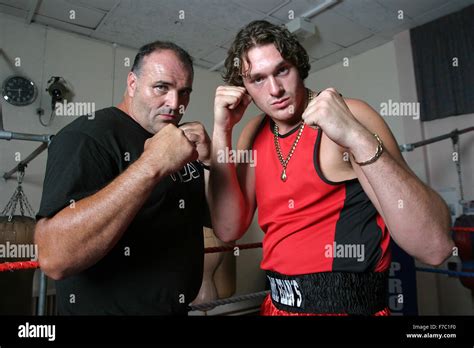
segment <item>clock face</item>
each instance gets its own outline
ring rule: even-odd
[[[2,95],[5,100],[9,103],[16,106],[21,106],[28,105],[34,102],[37,96],[37,88],[34,83],[30,80],[24,77],[20,76],[11,76],[4,81],[2,89]]]

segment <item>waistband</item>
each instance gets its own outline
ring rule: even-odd
[[[371,315],[387,307],[388,272],[366,272],[362,273],[340,272],[326,272],[292,276],[288,276],[267,270],[267,277],[270,283],[272,301],[278,309],[291,312],[308,313],[341,313],[352,315]]]

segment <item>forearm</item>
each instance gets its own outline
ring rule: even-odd
[[[65,208],[49,219],[42,219],[38,223],[34,238],[39,248],[39,261],[42,268],[50,277],[58,279],[75,274],[90,267],[106,255],[114,246],[121,237],[139,210],[148,198],[153,188],[162,176],[150,173],[139,159],[107,186],[90,197],[82,199],[71,206]]]
[[[232,140],[231,131],[223,131],[215,128],[213,135],[213,144],[211,158],[211,171],[209,179],[209,203],[214,231],[217,237],[226,242],[232,241],[240,238],[246,230],[245,222],[248,218],[246,212],[246,203],[239,184],[235,164],[225,161],[219,160],[219,153],[226,153],[226,148],[232,149]]]
[[[393,238],[403,249],[423,262],[431,264],[439,264],[448,256],[454,246],[450,236],[450,217],[448,208],[440,196],[397,162],[387,150],[381,156],[375,163],[358,167],[363,173],[373,189],[384,215],[385,221]],[[378,142],[370,133],[359,138],[358,145],[350,149],[357,161],[368,159],[373,155]]]

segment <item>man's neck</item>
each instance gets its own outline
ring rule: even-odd
[[[140,123],[133,115],[133,113],[131,109],[130,102],[127,102],[127,100],[123,99],[116,107],[122,111],[138,123],[140,124]]]
[[[308,97],[306,93],[307,89],[305,87],[304,92],[304,96],[302,102],[300,102],[300,106],[297,109],[294,116],[291,119],[283,121],[272,118],[274,122],[275,122],[279,129],[279,133],[281,134],[285,134],[291,131],[292,130],[299,125],[302,119],[302,115],[304,112],[308,104]]]
[[[116,107],[125,113],[130,116],[129,108],[127,104],[126,104],[124,100],[122,100]]]

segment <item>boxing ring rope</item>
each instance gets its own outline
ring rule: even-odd
[[[0,272],[11,271],[29,269],[34,269],[39,268],[39,263],[36,261],[22,261],[18,262],[10,262],[0,263]]]
[[[20,261],[18,262],[10,262],[0,263],[0,272],[9,271],[21,270],[26,269],[34,269],[39,268],[39,263],[36,261]],[[253,249],[257,248],[262,247],[262,243],[252,243],[248,244],[242,244],[233,246],[225,247],[209,247],[204,249],[204,253],[209,253],[224,252],[233,251],[237,248],[238,250]]]
[[[271,292],[269,289],[264,291],[226,298],[195,305],[190,305],[188,309],[195,310],[206,311],[217,306],[225,305],[264,297]],[[39,268],[39,263],[36,261],[21,261],[19,262],[12,262],[0,263],[0,272]],[[254,249],[262,247],[262,243],[250,243],[246,244],[238,244],[233,246],[217,247],[209,247],[204,249],[204,253],[229,252],[237,250]],[[416,271],[441,274],[457,277],[474,277],[474,272],[455,271],[442,269],[419,267],[415,267]],[[474,227],[452,227],[452,231],[461,232],[474,233]],[[40,286],[40,297],[45,295],[46,291],[46,287]],[[39,315],[43,315],[41,312]]]
[[[449,276],[462,277],[474,277],[474,272],[473,272],[453,271],[449,270],[430,268],[418,267],[415,267],[416,271],[434,273],[444,274]]]
[[[454,227],[453,226],[452,231],[459,232],[472,232],[470,233],[474,232],[474,228],[470,227]]]
[[[237,248],[239,250],[252,249],[256,248],[260,248],[262,247],[262,243],[251,243],[249,244],[244,244],[232,246],[224,247],[211,247],[205,248],[205,253],[211,253],[224,252],[233,251]]]

